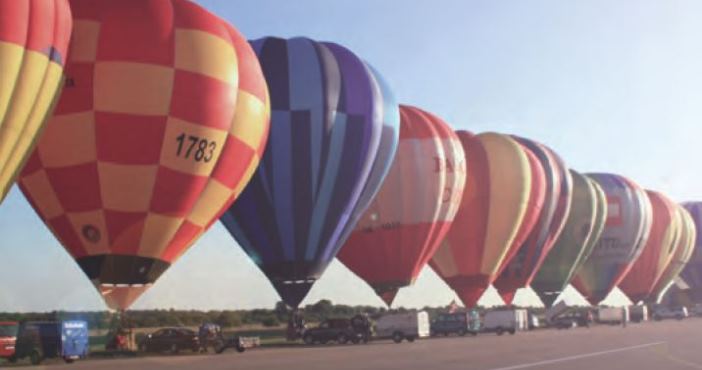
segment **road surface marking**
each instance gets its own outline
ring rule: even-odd
[[[492,370],[510,370],[523,369],[546,365],[570,361],[586,358],[600,356],[613,353],[621,352],[664,344],[667,342],[660,341],[660,342],[649,343],[633,346],[619,348],[610,350],[595,352],[584,354],[571,356],[548,360],[525,364],[489,369]]]

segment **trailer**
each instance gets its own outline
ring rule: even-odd
[[[508,310],[495,310],[486,312],[483,319],[483,332],[493,332],[498,335],[502,335],[506,332],[512,335],[521,330],[528,330],[528,315],[526,310],[520,309],[510,309]]]
[[[629,320],[629,312],[628,307],[599,307],[597,310],[597,322],[601,324],[609,324],[613,325],[620,324],[626,324]]]

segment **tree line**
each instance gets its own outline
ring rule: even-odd
[[[118,322],[125,322],[132,328],[150,328],[172,326],[198,326],[206,322],[215,323],[225,328],[236,328],[246,326],[253,326],[276,327],[287,323],[291,310],[282,302],[278,302],[273,309],[228,310],[185,310],[167,309],[145,310],[128,310],[121,317],[119,313],[104,311],[91,311],[71,312],[65,311],[43,312],[0,312],[0,321],[46,321],[72,319],[79,319],[86,320],[92,329],[108,329],[112,327]],[[364,313],[375,319],[388,312],[407,312],[412,310],[403,307],[388,309],[382,307],[368,306],[354,306],[335,304],[325,299],[301,308],[307,322],[315,323],[330,318],[348,318],[360,313]],[[448,311],[448,307],[424,307],[431,317]]]

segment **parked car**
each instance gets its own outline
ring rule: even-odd
[[[19,323],[11,321],[6,322],[0,322],[0,358],[9,359],[14,355],[15,351],[15,346]]]
[[[506,332],[512,335],[516,333],[519,330],[526,330],[528,327],[528,316],[525,312],[527,310],[517,309],[511,309],[507,310],[494,310],[486,312],[483,318],[483,323],[482,332],[493,332],[499,335],[501,335]]]
[[[461,336],[468,334],[475,336],[480,329],[480,321],[478,313],[474,310],[469,312],[451,313],[443,313],[436,317],[431,323],[431,335],[433,336],[455,334]]]
[[[682,320],[689,316],[687,308],[683,306],[677,307],[669,307],[660,305],[662,306],[656,306],[653,310],[652,318],[657,321],[660,321],[664,319],[673,319]]]
[[[53,358],[62,358],[65,362],[70,363],[77,359],[84,358],[88,355],[89,343],[88,325],[86,321],[78,320],[69,320],[60,322],[24,322],[19,325],[16,342],[15,353],[10,359],[11,363],[28,357],[33,365],[39,365],[44,359]]]
[[[153,333],[147,335],[139,345],[139,350],[146,352],[168,352],[176,354],[183,350],[189,350],[195,352],[200,352],[200,343],[197,333],[190,329],[173,327],[174,328],[162,328]]]
[[[689,315],[691,316],[702,317],[702,304],[695,304],[689,311]]]
[[[633,305],[629,307],[629,311],[630,321],[637,323],[645,321],[648,321],[648,306],[641,304],[643,305]]]
[[[566,314],[555,318],[551,322],[551,326],[556,328],[560,330],[561,329],[569,329],[574,328],[578,326],[576,319],[572,314]]]
[[[380,339],[389,338],[398,344],[404,340],[412,342],[417,339],[430,336],[430,326],[428,313],[425,311],[417,311],[419,312],[396,313],[383,315],[375,322],[375,336]]]
[[[345,344],[350,341],[354,343],[358,343],[364,339],[362,333],[355,331],[351,323],[351,320],[342,318],[324,320],[318,327],[310,328],[305,330],[302,337],[304,342],[309,345],[317,343],[325,344],[331,341],[334,341],[340,344]]]

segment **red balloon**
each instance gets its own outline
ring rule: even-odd
[[[463,149],[456,135],[447,124],[437,117],[414,107],[400,106],[401,117],[399,146],[390,170],[378,194],[361,219],[337,257],[347,267],[370,285],[387,304],[391,304],[399,288],[411,284],[417,277],[445,236],[457,211],[465,183],[466,167]]]
[[[680,225],[682,221],[676,210],[676,204],[664,195],[647,189],[646,194],[651,202],[653,219],[649,237],[640,255],[618,287],[635,303],[647,299],[656,283],[672,259],[677,244],[680,237]]]

